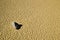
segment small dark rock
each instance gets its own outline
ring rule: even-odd
[[[19,23],[14,22],[15,27],[18,31],[22,26],[22,24],[17,24]]]

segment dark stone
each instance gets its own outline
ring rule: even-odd
[[[14,22],[16,29],[19,30],[22,26],[22,24],[17,24],[19,23]]]

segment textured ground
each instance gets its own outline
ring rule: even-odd
[[[60,40],[60,0],[0,0],[0,40]],[[19,23],[22,23],[23,26],[22,27],[20,30],[16,30],[15,27],[14,29],[11,23],[14,21],[15,21]]]

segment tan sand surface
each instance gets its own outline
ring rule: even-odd
[[[0,40],[60,40],[60,0],[0,0]],[[22,23],[23,27],[22,25],[21,29],[17,30],[12,26],[12,22],[15,21],[19,23]]]

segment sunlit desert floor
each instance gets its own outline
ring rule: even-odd
[[[0,0],[0,40],[60,40],[60,0]],[[23,26],[22,25],[21,29],[17,30],[13,27],[12,22],[17,22],[22,24]]]

